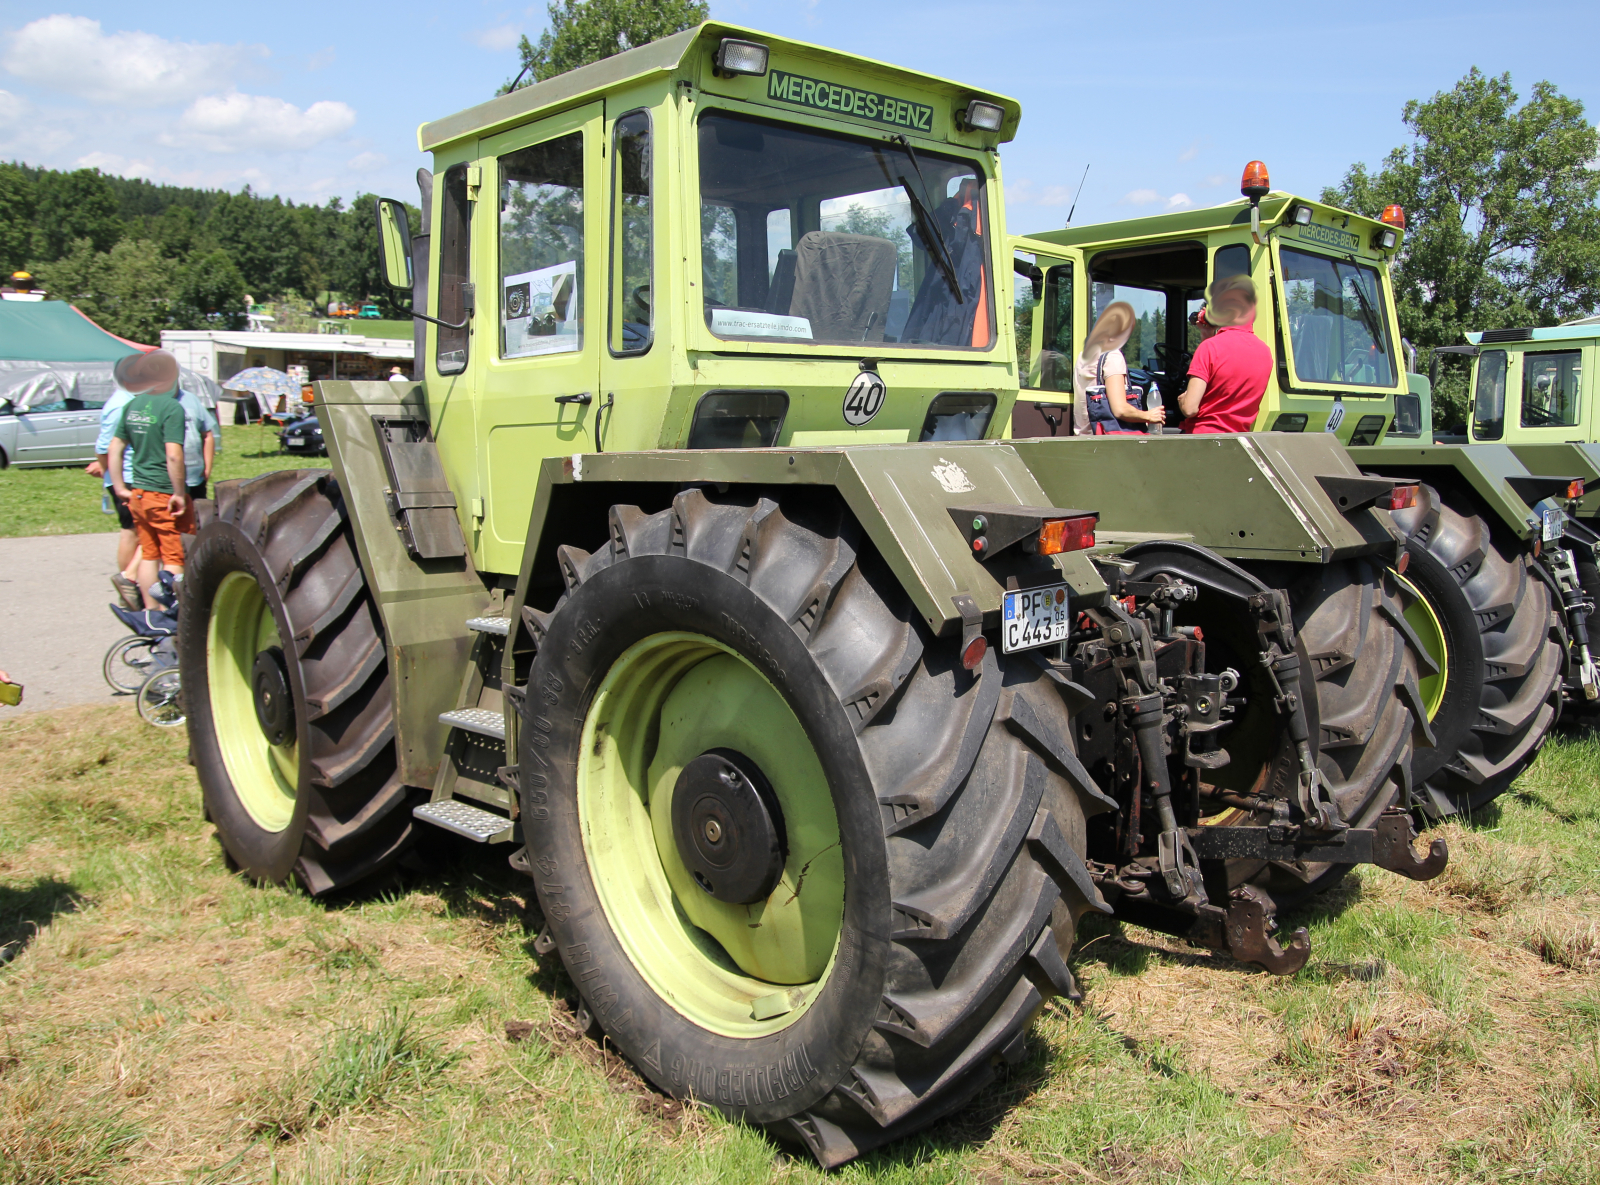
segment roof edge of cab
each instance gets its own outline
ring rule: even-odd
[[[1080,226],[1026,233],[1017,237],[1060,246],[1099,245],[1107,242],[1223,230],[1240,226],[1249,229],[1249,204],[1243,197],[1216,205],[1114,221],[1084,224]],[[1263,225],[1276,222],[1291,205],[1307,205],[1320,212],[1348,219],[1351,225],[1360,225],[1364,230],[1360,237],[1364,240],[1370,232],[1384,226],[1379,221],[1319,200],[1274,190],[1259,203]]]
[[[936,87],[959,95],[996,102],[1006,113],[997,142],[1012,140],[1020,120],[1020,102],[990,91],[870,59],[735,25],[713,21],[595,62],[492,99],[452,115],[419,125],[418,144],[422,151],[431,152],[467,138],[489,134],[529,120],[540,113],[657,74],[670,73],[683,67],[698,43],[728,36],[747,38],[843,66]]]

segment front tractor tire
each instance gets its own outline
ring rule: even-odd
[[[397,778],[392,693],[381,622],[364,580],[338,482],[325,470],[278,472],[246,481],[218,483],[215,504],[188,554],[178,639],[192,750],[208,814],[231,861],[252,880],[277,884],[294,877],[314,896],[345,888],[392,866],[412,841],[411,792]]]
[[[956,639],[932,637],[841,508],[814,495],[714,499],[696,488],[653,515],[627,505],[612,508],[610,540],[592,554],[563,546],[558,553],[568,591],[550,613],[523,610],[538,650],[524,694],[518,770],[527,848],[550,938],[592,1016],[639,1069],[666,1093],[701,1100],[837,1165],[959,1107],[1022,1051],[1026,1026],[1047,997],[1075,990],[1065,962],[1079,917],[1098,897],[1083,862],[1085,804],[1097,800],[1072,751],[1067,704],[1043,667],[1025,655],[987,655],[976,673],[961,668]]]
[[[1417,597],[1406,615],[1442,673],[1422,683],[1436,746],[1417,750],[1413,771],[1419,801],[1434,818],[1480,809],[1504,792],[1532,761],[1559,715],[1567,637],[1558,603],[1529,556],[1466,505],[1453,505],[1435,489],[1422,485],[1416,507],[1392,515],[1406,537],[1410,560],[1401,579]]]

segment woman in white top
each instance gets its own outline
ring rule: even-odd
[[[1074,423],[1078,435],[1091,432],[1087,392],[1103,384],[1112,414],[1124,425],[1165,423],[1165,412],[1160,410],[1145,411],[1135,406],[1126,399],[1128,367],[1121,350],[1130,336],[1136,319],[1132,306],[1126,301],[1115,301],[1103,311],[1088,336],[1075,368]]]

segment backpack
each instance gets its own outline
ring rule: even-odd
[[[1085,395],[1089,424],[1089,434],[1096,435],[1119,434],[1143,434],[1147,430],[1143,424],[1125,425],[1113,415],[1104,382],[1104,351],[1097,361],[1096,374],[1096,385],[1087,389]],[[1141,411],[1145,408],[1146,388],[1133,384],[1131,372],[1127,381],[1125,398],[1129,404]]]

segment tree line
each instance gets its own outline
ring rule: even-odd
[[[352,302],[375,300],[389,317],[397,314],[408,302],[382,284],[371,194],[361,194],[348,206],[337,196],[322,205],[302,204],[252,192],[187,188],[107,175],[95,169],[60,171],[14,162],[0,164],[0,269],[30,271],[53,297],[70,301],[111,332],[140,342],[155,343],[162,329],[243,328],[247,294],[260,303],[298,298],[313,303],[333,292]]]

